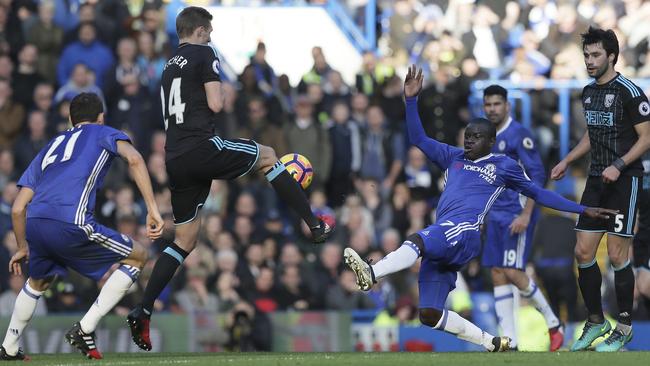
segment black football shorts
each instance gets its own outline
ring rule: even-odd
[[[198,211],[208,197],[212,181],[216,179],[227,180],[235,179],[246,174],[252,170],[259,157],[259,147],[255,141],[246,139],[237,139],[227,140],[216,136],[202,143],[196,148],[178,157],[166,162],[166,168],[169,178],[174,223],[178,225],[190,222],[196,218]]]
[[[582,197],[581,204],[590,207],[599,207],[618,210],[618,214],[610,216],[610,219],[595,219],[580,215],[576,226],[576,230],[590,232],[605,232],[616,235],[628,237],[632,237],[636,218],[637,199],[639,191],[641,188],[641,178],[639,177],[621,175],[616,182],[610,183],[604,183],[601,176],[589,176],[587,180],[584,192]]]

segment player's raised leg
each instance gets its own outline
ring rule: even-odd
[[[133,248],[129,256],[120,262],[118,267],[107,280],[101,290],[97,298],[80,322],[75,323],[71,329],[66,333],[65,338],[70,344],[78,349],[89,358],[94,359],[101,359],[102,355],[97,348],[95,332],[97,326],[99,322],[123,297],[136,280],[147,259],[147,252],[140,244],[134,243]]]
[[[41,279],[37,279],[29,278],[18,295],[15,304],[7,332],[0,348],[0,360],[24,360],[29,359],[19,347],[19,340],[25,328],[31,319],[36,309],[39,300],[43,292],[47,290],[52,282],[56,277],[52,276]]]
[[[344,250],[344,258],[345,262],[355,273],[357,277],[357,283],[360,289],[364,291],[369,291],[372,286],[380,279],[392,273],[398,272],[404,269],[411,267],[421,255],[423,247],[422,239],[416,233],[407,238],[398,249],[388,254],[383,258],[372,266],[361,258],[351,247]]]
[[[304,220],[311,230],[314,243],[322,243],[327,239],[332,230],[331,223],[327,223],[313,214],[307,197],[303,190],[300,186],[287,171],[283,163],[279,161],[273,148],[263,145],[259,145],[259,159],[257,163],[257,168],[264,173],[266,178],[283,201],[290,207]]]
[[[602,232],[593,232],[581,231],[579,227],[577,233],[577,241],[575,251],[576,260],[578,265],[578,282],[583,299],[588,312],[588,318],[580,336],[571,347],[572,351],[586,350],[594,340],[608,333],[611,329],[609,322],[605,320],[602,308],[600,288],[601,288],[602,278],[600,270],[597,262],[595,256],[597,248],[604,233]]]

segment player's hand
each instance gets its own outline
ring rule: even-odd
[[[604,183],[611,183],[616,182],[620,175],[620,171],[617,168],[613,166],[608,166],[602,173],[602,178]]]
[[[620,211],[618,210],[608,209],[596,207],[587,207],[583,213],[586,216],[591,218],[600,219],[609,219],[611,215],[615,215]]]
[[[422,69],[415,66],[416,65],[411,65],[408,70],[404,83],[404,93],[405,97],[413,97],[418,95],[422,88],[423,82],[423,76]]]
[[[164,227],[164,222],[158,211],[148,212],[146,219],[147,231],[147,237],[152,240],[159,238],[162,234]]]
[[[9,272],[17,276],[22,276],[22,272],[21,263],[28,263],[29,259],[29,250],[26,246],[26,248],[20,249],[14,254],[10,260],[9,265]]]
[[[564,177],[566,171],[568,167],[568,164],[563,160],[562,160],[552,169],[550,177],[553,180],[558,180]]]
[[[515,218],[509,226],[511,235],[519,234],[525,232],[530,222],[530,216],[525,214],[521,214]]]

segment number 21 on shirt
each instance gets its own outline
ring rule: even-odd
[[[47,166],[55,162],[58,156],[54,152],[61,143],[66,139],[67,135],[59,135],[54,141],[43,158],[41,166],[43,172]],[[70,136],[70,138],[66,144],[64,152],[60,162],[68,161],[71,157],[77,140],[82,131],[81,129]]]
[[[166,117],[164,117],[168,114],[170,116],[175,115],[176,120],[176,124],[181,124],[184,122],[183,115],[185,108],[185,103],[182,102],[181,97],[181,78],[177,77],[172,80],[168,101],[167,110],[167,114],[165,112],[165,95],[164,90],[161,86],[161,98],[165,127],[166,131],[168,127],[168,121]]]

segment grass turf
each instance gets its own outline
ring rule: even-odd
[[[194,353],[190,354],[170,353],[146,354],[142,353],[132,354],[105,354],[103,360],[86,360],[79,354],[54,354],[32,355],[28,366],[45,365],[148,365],[231,365],[235,366],[244,365],[256,366],[287,365],[305,366],[314,365],[392,366],[439,365],[443,366],[454,365],[482,366],[503,365],[520,365],[531,366],[538,365],[567,366],[587,365],[592,366],[608,366],[641,365],[646,364],[650,358],[650,352],[629,352],[607,353],[584,352],[572,353],[568,352],[542,353],[515,352],[494,354],[490,353],[471,352],[469,353],[218,353],[208,354]]]

